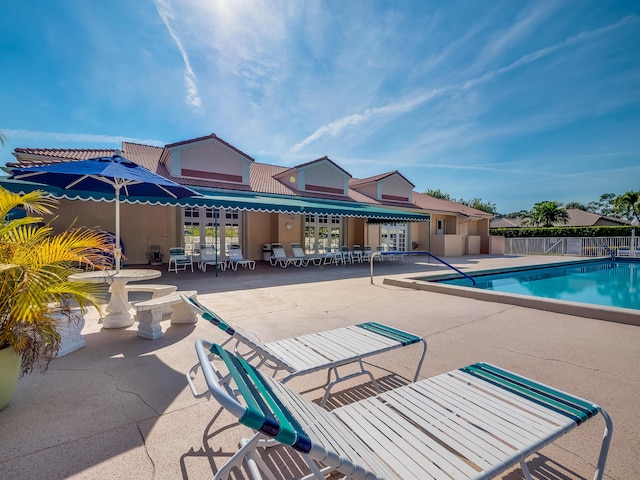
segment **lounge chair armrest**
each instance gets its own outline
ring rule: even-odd
[[[209,349],[214,345],[198,338],[195,343],[196,351],[202,371],[209,389],[221,406],[238,418],[242,418],[248,409],[238,401],[233,394],[230,387],[225,388],[220,384],[220,379],[224,377],[209,359]],[[189,383],[191,388],[192,382],[190,379]],[[195,387],[191,390],[194,391]]]
[[[199,398],[203,397],[209,393],[209,389],[201,392],[198,392],[197,388],[193,381],[196,376],[198,368],[200,367],[200,363],[198,362],[191,367],[188,371],[186,375],[187,382],[192,394],[195,398]]]

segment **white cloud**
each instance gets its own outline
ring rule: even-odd
[[[64,143],[95,143],[114,144],[119,145],[123,142],[127,142],[155,146],[164,146],[166,142],[153,139],[143,139],[119,136],[102,135],[82,133],[70,133],[48,132],[24,130],[12,129],[3,129],[3,131],[8,138],[11,138],[14,144],[16,139],[22,139],[30,141],[50,141]]]
[[[199,95],[196,76],[191,66],[190,60],[181,40],[171,23],[175,18],[173,10],[171,5],[170,0],[155,0],[156,7],[159,14],[169,33],[181,54],[185,66],[184,77],[186,92],[185,102],[196,111],[200,109],[203,104]]]
[[[449,87],[443,87],[431,91],[405,101],[385,106],[366,109],[363,113],[350,115],[334,121],[318,129],[312,134],[290,148],[290,153],[295,153],[311,143],[327,135],[332,136],[336,136],[347,127],[354,126],[378,116],[394,115],[410,111],[438,96],[446,92]]]

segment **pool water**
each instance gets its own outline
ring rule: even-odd
[[[615,261],[608,260],[577,264],[565,264],[558,266],[476,275],[471,274],[477,283],[476,288],[491,290],[501,292],[549,298],[640,310],[640,263],[631,261]],[[439,280],[440,283],[471,287],[469,279],[458,278],[450,280]]]

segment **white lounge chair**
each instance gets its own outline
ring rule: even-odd
[[[526,478],[532,479],[525,459],[556,439],[600,413],[605,419],[605,431],[594,476],[595,480],[602,479],[612,433],[612,421],[600,406],[488,363],[477,363],[385,392],[379,395],[328,411],[274,379],[265,376],[245,361],[217,345],[198,340],[196,344],[197,356],[211,394],[227,410],[256,433],[252,438],[240,442],[241,447],[217,472],[214,479],[227,479],[233,468],[240,467],[245,460],[254,479],[262,473],[269,478],[275,478],[261,455],[268,447],[280,444],[290,446],[300,454],[311,472],[306,478],[323,479],[335,473],[342,474],[340,478],[400,480],[409,479],[486,479],[495,477],[509,468],[520,464]],[[223,360],[214,364],[211,360],[212,355]]]
[[[286,253],[282,244],[278,243],[272,243],[272,255],[270,258],[270,264],[273,266],[280,265],[283,269],[290,265],[293,265],[297,267],[302,266],[303,263],[302,260],[294,257],[288,257]]]
[[[295,258],[299,259],[302,263],[302,266],[307,266],[310,262],[317,266],[321,265],[323,260],[322,257],[314,255],[307,255],[302,247],[300,243],[292,243],[291,246]]]
[[[228,263],[232,270],[237,270],[238,264],[244,268],[248,268],[251,270],[255,270],[255,260],[244,259],[241,248],[237,245],[234,244],[229,247],[228,256]]]
[[[426,340],[416,335],[375,322],[368,322],[360,324],[262,344],[250,335],[235,328],[226,323],[215,313],[200,303],[197,299],[184,296],[183,300],[205,319],[230,336],[222,345],[235,341],[234,351],[260,367],[271,369],[274,375],[280,370],[288,372],[282,381],[286,382],[298,376],[318,371],[328,370],[326,388],[321,404],[325,404],[332,388],[340,382],[362,375],[367,375],[379,393],[379,387],[372,373],[364,368],[363,359],[370,356],[398,348],[420,343],[423,347],[413,381],[417,379],[427,351]],[[343,376],[337,368],[358,362],[360,370]]]
[[[212,265],[219,269],[223,272],[226,268],[226,261],[219,256],[215,245],[207,244],[201,244],[200,249],[200,255],[199,268],[205,273],[208,265]]]

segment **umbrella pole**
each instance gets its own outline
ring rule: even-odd
[[[114,258],[116,266],[116,273],[120,273],[120,261],[121,257],[120,238],[120,204],[119,199],[120,189],[120,185],[115,185],[115,224],[116,236],[114,250]]]

